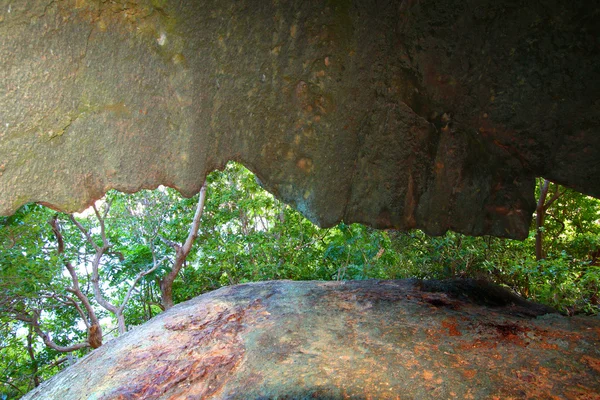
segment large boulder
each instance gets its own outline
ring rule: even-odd
[[[303,282],[279,281],[227,287],[178,305],[141,326],[106,344],[28,394],[24,399],[309,399],[398,399],[548,399],[552,398],[593,399],[600,393],[600,322],[598,318],[564,317],[545,307],[526,302],[510,292],[487,283],[467,280],[433,282],[411,280],[405,281]]]
[[[542,176],[595,196],[600,196],[600,98],[599,3],[583,1],[413,0],[377,1],[210,0],[184,1],[0,0],[0,214],[9,214],[28,201],[41,202],[66,211],[80,210],[112,188],[128,191],[168,184],[188,196],[198,191],[206,174],[230,160],[241,161],[258,175],[265,187],[324,227],[341,221],[366,223],[379,228],[420,229],[438,235],[449,229],[477,235],[486,234],[525,238],[533,209],[534,176]]]

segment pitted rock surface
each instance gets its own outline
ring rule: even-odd
[[[120,337],[109,342],[28,394],[25,399],[309,399],[449,399],[596,398],[600,390],[600,322],[598,318],[564,317],[543,306],[529,303],[498,287],[478,281],[408,281],[305,282],[277,281],[227,287],[178,305]]]

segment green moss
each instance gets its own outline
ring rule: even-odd
[[[158,9],[161,9],[168,5],[168,0],[151,0],[151,2],[152,6]]]

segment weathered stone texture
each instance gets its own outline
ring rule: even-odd
[[[405,281],[303,282],[277,281],[224,288],[179,305],[130,332],[104,345],[27,395],[25,399],[310,399],[449,399],[453,398],[496,399],[593,399],[600,393],[600,322],[599,318],[567,317],[550,313],[542,306],[529,303],[494,286],[472,281],[427,282]]]
[[[381,1],[204,0],[194,1],[147,0],[99,2],[88,0],[24,1],[0,0],[0,214],[9,214],[25,202],[40,201],[68,211],[79,210],[111,188],[130,191],[166,184],[190,195],[198,191],[206,173],[230,160],[241,161],[259,176],[265,187],[322,226],[358,221],[382,228],[419,228],[436,235],[451,229],[467,233],[525,237],[533,209],[534,176],[542,176],[600,197],[600,136],[597,132],[600,115],[600,66],[598,4],[580,1],[560,2],[475,0]]]

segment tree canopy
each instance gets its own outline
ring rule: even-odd
[[[66,215],[35,204],[26,205],[10,217],[0,217],[0,367],[4,371],[0,389],[0,397],[17,398],[79,357],[132,326],[141,324],[172,305],[226,285],[274,279],[325,280],[475,277],[505,285],[524,297],[550,305],[567,314],[599,312],[600,266],[600,201],[540,179],[538,186],[538,210],[527,239],[522,242],[491,237],[473,237],[451,232],[439,237],[430,237],[419,231],[404,232],[375,230],[358,224],[341,224],[329,229],[319,229],[296,211],[263,190],[253,174],[239,164],[229,163],[223,171],[215,171],[208,176],[201,193],[191,198],[183,198],[175,190],[165,187],[128,194],[112,191],[83,214]]]

